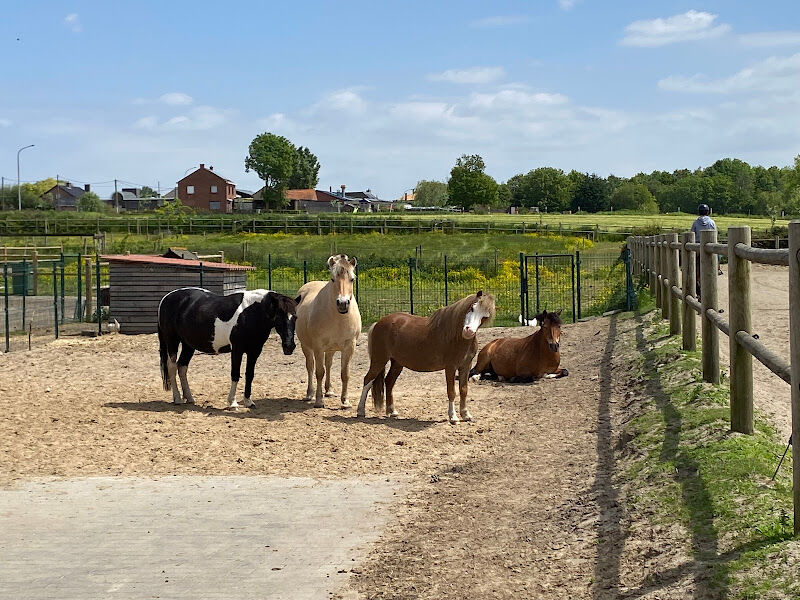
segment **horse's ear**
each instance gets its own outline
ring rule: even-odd
[[[555,312],[555,315],[560,317],[560,316],[562,313],[563,309],[560,309]]]
[[[351,257],[348,262],[355,268],[357,265],[357,260],[355,257]]]
[[[476,296],[479,300],[482,296],[483,294],[483,291],[481,290],[479,290],[476,295]]]
[[[329,269],[334,268],[332,267],[336,264],[337,258],[337,256],[330,256],[327,262],[327,265]]]
[[[295,303],[299,305],[302,300],[302,296],[300,295],[298,295],[295,299]]]
[[[276,314],[279,303],[279,300],[277,294],[273,292],[269,292],[265,297],[263,301],[268,315],[273,316]]]

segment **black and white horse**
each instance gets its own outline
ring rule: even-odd
[[[296,300],[268,290],[254,290],[222,296],[201,288],[190,287],[172,291],[162,298],[158,311],[158,332],[161,368],[164,390],[172,390],[174,404],[194,403],[186,375],[189,363],[195,351],[210,354],[231,353],[231,386],[228,398],[229,408],[239,407],[235,397],[243,354],[247,354],[245,377],[244,404],[248,408],[256,405],[250,398],[255,365],[270,332],[274,327],[281,338],[284,355],[291,355],[295,348]],[[183,396],[177,391],[176,372],[180,378]],[[182,352],[178,358],[179,344]]]

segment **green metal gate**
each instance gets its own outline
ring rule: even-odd
[[[520,253],[520,313],[527,322],[543,310],[553,312],[562,309],[562,319],[575,322],[580,316],[579,280],[579,273],[576,269],[576,256],[571,254],[541,254],[527,255]]]

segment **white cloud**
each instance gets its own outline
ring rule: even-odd
[[[665,18],[635,21],[629,24],[625,29],[626,34],[620,43],[624,45],[647,47],[655,47],[675,43],[699,40],[718,37],[730,31],[731,27],[726,24],[714,25],[718,15],[700,11],[690,10],[685,13]]]
[[[454,69],[447,70],[442,73],[428,75],[428,79],[432,81],[442,81],[451,83],[468,84],[485,84],[493,82],[505,76],[505,69],[502,67],[474,67],[460,70]]]
[[[72,13],[67,15],[64,19],[64,24],[71,29],[74,33],[78,33],[82,31],[82,25],[80,21],[79,15],[76,13]]]
[[[154,115],[142,117],[133,123],[133,128],[151,131],[168,131],[173,130],[196,131],[203,131],[217,128],[227,123],[233,115],[233,111],[209,106],[200,106],[190,109],[186,114],[176,115],[162,122]]]
[[[9,119],[1,118],[0,119],[0,127],[11,127],[12,123]]]
[[[531,18],[525,15],[499,15],[495,16],[491,16],[478,19],[472,22],[470,26],[477,28],[495,28],[512,26],[524,24],[530,22]]]
[[[576,5],[577,0],[558,0],[559,7],[563,10],[569,10],[574,7],[575,3]]]
[[[749,47],[771,47],[795,45],[800,45],[800,31],[774,31],[770,32],[761,32],[742,34],[738,36],[740,43]]]
[[[179,92],[169,92],[171,93],[166,93],[159,97],[159,101],[165,104],[173,106],[181,106],[193,104],[193,98],[185,93]]]
[[[800,53],[787,57],[771,57],[743,69],[731,76],[717,79],[713,79],[701,74],[696,74],[690,77],[680,76],[671,76],[658,81],[659,88],[670,91],[697,93],[714,93],[719,94],[752,93],[765,94],[788,93],[794,95],[800,88]]]

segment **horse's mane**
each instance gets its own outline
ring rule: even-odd
[[[480,298],[475,293],[449,305],[436,310],[429,318],[428,322],[430,329],[441,329],[444,337],[460,339],[465,317],[473,305],[477,301],[481,307],[490,314],[490,319],[494,317],[495,311],[495,300],[493,296],[489,294],[482,294]]]
[[[275,297],[277,302],[278,309],[287,314],[293,314],[296,312],[297,304],[295,299],[284,295],[283,294],[275,293]]]
[[[354,268],[346,254],[339,254],[331,257],[335,262],[330,268],[332,277],[339,277],[347,275],[354,275]]]

